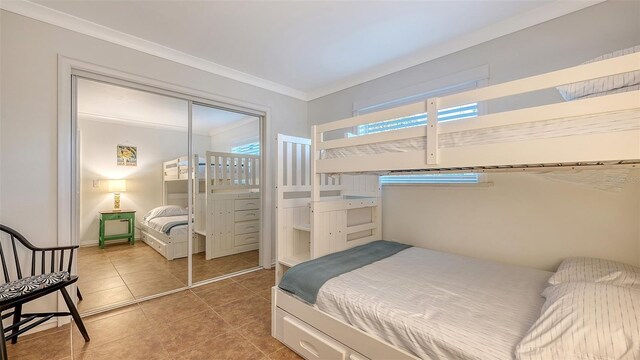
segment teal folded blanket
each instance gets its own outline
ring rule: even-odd
[[[373,242],[328,255],[299,264],[293,267],[286,272],[278,286],[283,290],[291,293],[309,303],[315,304],[319,289],[330,279],[393,255],[412,246],[384,240],[379,240]]]

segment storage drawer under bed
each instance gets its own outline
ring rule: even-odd
[[[167,245],[163,242],[148,234],[149,233],[142,232],[141,239],[148,245],[162,255],[166,257],[167,255]]]
[[[277,334],[277,338],[307,360],[330,360],[334,359],[339,360],[369,360],[368,358],[337,341],[311,326],[282,310],[278,308],[276,311],[276,321],[283,326],[279,326],[282,330],[280,334]]]

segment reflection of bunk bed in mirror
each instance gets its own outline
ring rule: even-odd
[[[573,171],[609,169],[628,169],[640,167],[640,90],[632,87],[628,89],[608,89],[583,99],[496,113],[448,122],[438,122],[438,110],[533,92],[565,85],[574,84],[640,70],[640,53],[583,65],[412,104],[314,126],[311,133],[312,142],[281,137],[278,143],[279,156],[278,183],[278,202],[288,197],[280,195],[291,186],[298,185],[288,172],[299,169],[289,159],[295,159],[298,141],[310,156],[303,158],[311,175],[302,177],[306,199],[297,205],[308,205],[311,212],[304,212],[297,218],[310,220],[309,258],[313,259],[381,238],[379,233],[353,241],[349,238],[348,199],[345,195],[339,204],[323,193],[327,177],[343,180],[348,173],[357,176],[376,176],[382,174],[406,174],[464,172],[524,172]],[[341,288],[345,291],[327,292],[327,298],[334,299],[325,310],[336,304],[336,312],[323,311],[318,304],[312,305],[277,287],[272,292],[272,335],[307,359],[332,358],[375,358],[418,359],[418,352],[393,338],[392,332],[405,334],[410,327],[395,327],[378,321],[384,313],[400,318],[420,318],[425,313],[411,312],[408,308],[390,309],[382,306],[385,297],[371,293],[346,291],[369,281],[380,287],[382,293],[395,297],[397,288],[374,282],[375,275],[384,273],[378,268],[372,268],[370,273]],[[398,119],[418,114],[427,114],[427,125],[353,137],[329,139],[323,135],[350,131],[356,126]],[[279,208],[277,222],[278,236],[279,279],[287,269],[289,252],[294,254],[302,245],[288,228],[295,228],[297,219]],[[435,344],[438,351],[448,351],[457,339],[467,339],[470,326],[462,321],[454,332],[453,340],[440,341],[443,333],[438,325],[450,319],[444,316],[440,319],[429,318],[436,330],[427,334],[436,336],[429,341],[411,343],[422,345]],[[524,333],[518,333],[513,343],[506,342],[506,350],[493,343],[493,353],[504,351],[511,354]],[[442,282],[464,290],[463,282],[482,272],[475,268],[468,278]],[[351,314],[361,312],[371,319],[371,327],[362,316],[352,321],[335,314]],[[486,340],[485,334],[494,330],[496,326],[488,317],[487,324],[482,323],[482,341]],[[409,267],[405,264],[392,264],[404,270],[406,283],[413,284]],[[412,295],[421,301],[431,295],[426,291]],[[300,283],[314,283],[307,277],[295,279]],[[353,299],[362,299],[361,307],[351,305]],[[439,307],[427,310],[440,315],[444,313]],[[540,274],[542,284],[546,284],[549,275]],[[329,277],[334,281],[351,272]],[[457,272],[460,263],[448,268]],[[541,304],[531,307],[538,314]],[[513,322],[526,330],[529,326]],[[521,308],[522,303],[516,303],[513,309]],[[426,333],[423,326],[415,331]],[[328,280],[323,286],[332,287]],[[375,262],[360,268],[371,267]]]
[[[194,155],[192,163],[193,171],[193,190],[194,198],[192,247],[193,253],[206,252],[206,260],[214,258],[258,249],[260,237],[260,210],[259,177],[260,171],[259,156],[216,152],[206,152],[204,156]],[[175,205],[186,208],[188,200],[189,161],[187,156],[163,162],[163,187],[164,205]],[[168,259],[187,256],[187,235],[181,232],[175,236],[169,233],[165,234],[142,223],[143,240]]]

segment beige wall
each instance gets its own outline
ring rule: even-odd
[[[0,177],[0,222],[8,224],[20,231],[36,244],[46,246],[57,244],[57,150],[58,55],[77,59],[117,70],[260,105],[271,109],[271,139],[279,132],[285,132],[295,135],[306,135],[308,131],[307,106],[305,102],[198,70],[153,56],[4,11],[0,11],[0,71],[1,75],[0,132],[0,162],[2,166]],[[41,303],[42,307],[52,307],[55,303],[55,297]],[[273,183],[274,174],[269,170],[269,189]]]
[[[630,182],[622,193],[609,193],[524,175],[492,175],[494,186],[488,189],[445,189],[430,187],[383,187],[383,233],[385,238],[505,262],[553,270],[561,258],[571,255],[597,256],[640,264],[640,206],[639,181]],[[604,53],[640,44],[640,1],[609,1],[586,9],[408,69],[309,102],[309,117],[311,125],[350,117],[355,102],[362,102],[452,74],[480,66],[489,65],[489,85],[576,65]],[[559,94],[554,89],[524,97],[488,104],[489,111],[513,107],[561,101]]]
[[[57,186],[57,58],[59,54],[84,61],[154,79],[264,106],[271,109],[271,138],[279,131],[304,135],[308,132],[306,108],[305,102],[198,70],[90,37],[7,12],[2,10],[0,19],[1,25],[2,121],[1,126],[2,166],[0,202],[2,209],[2,222],[13,224],[36,242],[50,245],[56,243],[57,210],[56,206]],[[32,226],[33,214],[38,214],[39,227]]]
[[[107,210],[113,208],[113,194],[107,192],[108,179],[127,179],[127,191],[121,194],[121,205],[123,209],[136,210],[138,222],[145,213],[155,207],[163,205],[163,193],[162,162],[188,154],[187,132],[136,126],[130,126],[126,124],[102,122],[81,118],[78,125],[81,134],[80,157],[81,162],[80,231],[80,241],[81,245],[98,244],[98,211]],[[118,144],[135,145],[138,150],[138,164],[134,167],[116,166],[115,149]],[[210,147],[210,136],[193,135],[194,153],[203,153]],[[93,186],[93,180],[101,180],[97,188]]]
[[[570,256],[593,256],[640,265],[639,230],[637,226],[640,214],[640,172],[636,171],[621,191],[604,191],[582,185],[547,179],[541,176],[515,173],[490,174],[491,187],[459,188],[435,187],[383,186],[383,231],[385,238],[428,248],[554,271],[563,258]]]

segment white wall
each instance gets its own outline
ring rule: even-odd
[[[119,123],[111,123],[92,120],[80,117],[78,122],[81,135],[81,143],[80,154],[81,160],[80,241],[81,245],[97,244],[99,223],[97,217],[97,212],[113,208],[113,194],[107,192],[107,179],[127,179],[127,191],[121,194],[121,208],[135,210],[138,222],[151,208],[163,205],[163,193],[162,162],[186,155],[188,151],[187,132],[136,126]],[[116,165],[115,148],[119,144],[135,145],[138,150],[138,164],[134,167]],[[210,137],[201,135],[193,135],[194,153],[202,153],[209,149]],[[98,188],[93,188],[93,180],[101,180]],[[138,230],[136,237],[140,234]]]
[[[491,175],[495,185],[490,189],[438,189],[431,187],[384,187],[383,192],[383,232],[386,239],[410,242],[426,247],[451,251],[494,260],[553,270],[561,258],[572,254],[597,256],[640,264],[640,205],[639,182],[630,183],[622,193],[612,194],[523,175]],[[411,68],[309,102],[309,117],[311,125],[350,117],[354,104],[479,66],[488,65],[490,70],[489,85],[576,65],[604,53],[640,44],[640,2],[624,1],[609,1],[586,9]],[[560,101],[558,93],[552,90],[536,94],[531,98],[522,98],[490,104],[489,111],[532,104]],[[464,217],[455,217],[461,211]]]
[[[231,126],[221,131],[213,133],[211,137],[211,150],[221,152],[230,152],[232,147],[239,145],[241,143],[248,142],[259,141],[260,127],[259,119],[257,119],[248,122],[242,121],[239,122],[238,126]]]
[[[57,164],[58,54],[125,72],[260,105],[271,109],[271,139],[278,131],[300,136],[308,133],[307,104],[299,100],[192,68],[114,44],[37,21],[2,10],[0,14],[1,71],[0,88],[2,96],[0,102],[0,163],[2,163],[0,199],[1,223],[10,225],[20,231],[37,245],[48,246],[57,244],[57,172]],[[265,185],[273,191],[274,175],[271,171],[272,167],[268,167],[269,175]],[[56,299],[52,298],[40,303],[42,308],[55,308]]]

